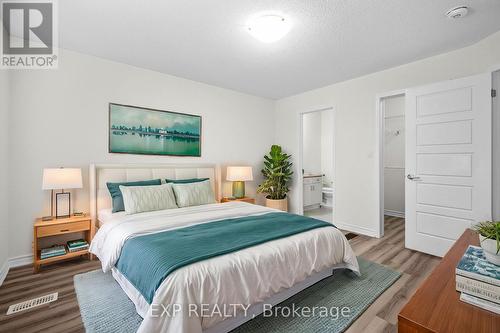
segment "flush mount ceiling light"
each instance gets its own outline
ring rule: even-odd
[[[247,25],[248,32],[254,37],[262,42],[269,43],[277,41],[284,37],[290,30],[291,26],[289,20],[279,15],[273,14],[261,14],[250,19]]]
[[[455,7],[447,11],[446,14],[447,17],[453,19],[457,19],[465,17],[468,13],[468,7],[464,6],[458,6],[460,7]]]

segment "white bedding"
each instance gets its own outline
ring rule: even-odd
[[[99,227],[108,222],[113,220],[123,218],[126,214],[124,211],[113,213],[111,208],[106,208],[108,209],[103,209],[99,210],[97,216],[99,224]]]
[[[236,304],[251,305],[265,300],[271,296],[302,281],[312,274],[337,265],[345,267],[359,274],[359,267],[355,256],[347,240],[337,228],[319,228],[192,264],[176,270],[165,279],[156,292],[151,307],[131,285],[124,289],[135,304],[138,312],[144,319],[138,332],[161,332],[200,333],[225,319],[224,316],[216,315],[202,318],[190,315],[185,310],[173,316],[154,316],[153,308],[158,309],[158,304],[179,304],[184,305],[193,304],[199,307],[203,304],[231,305]],[[125,216],[109,221],[100,228],[91,245],[90,251],[99,257],[104,272],[111,271],[120,255],[122,246],[127,239],[140,235],[174,229],[216,220],[262,214],[276,211],[265,207],[239,202],[232,202],[166,210]],[[120,275],[114,268],[114,275],[118,280]],[[122,286],[127,283],[121,282]]]

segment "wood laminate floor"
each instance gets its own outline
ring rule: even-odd
[[[44,267],[39,274],[34,274],[31,266],[22,267],[11,269],[0,289],[0,332],[84,332],[73,284],[73,275],[97,269],[101,266],[97,261],[90,262],[84,259],[77,259],[63,263]],[[413,251],[404,248],[404,219],[387,217],[385,223],[385,236],[379,239],[362,236],[353,237],[350,241],[357,255],[392,268],[401,272],[402,276],[398,281],[381,295],[352,325],[347,332],[397,332],[397,314],[418,287],[438,263],[439,258]],[[18,314],[7,316],[5,315],[9,305],[58,291],[60,296],[56,302]]]
[[[350,240],[356,255],[389,267],[402,273],[401,277],[389,288],[354,322],[346,332],[348,333],[367,332],[373,333],[380,332],[397,332],[397,315],[402,308],[425,279],[440,262],[440,258],[404,248],[404,219],[385,216],[385,237],[378,239],[365,236],[358,236]]]

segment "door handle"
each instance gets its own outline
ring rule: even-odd
[[[421,179],[420,177],[410,174],[408,174],[407,177],[407,179],[414,181],[420,181]]]

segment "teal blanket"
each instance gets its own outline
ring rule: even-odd
[[[317,228],[330,226],[334,228],[333,224],[302,216],[285,213],[268,213],[263,215],[221,220],[158,233],[135,237],[126,241],[123,247],[116,267],[143,296],[150,305],[156,291],[167,276],[175,270],[190,264],[243,249],[277,239],[289,236]]]

